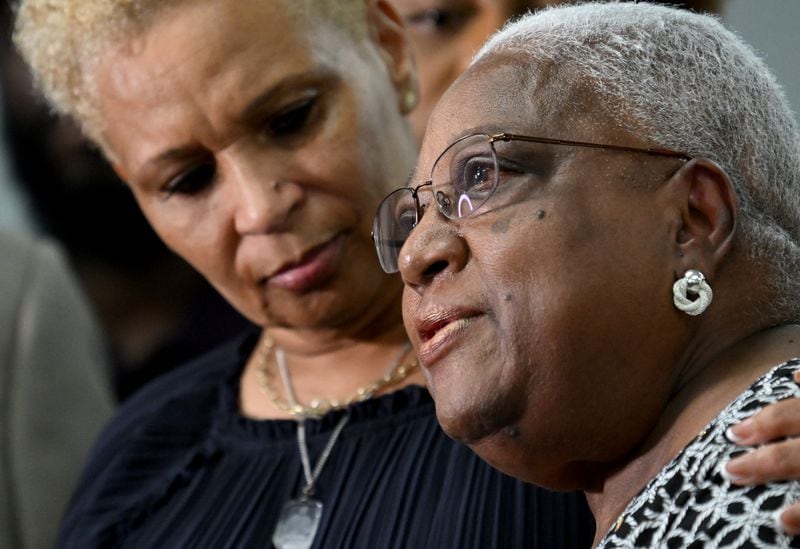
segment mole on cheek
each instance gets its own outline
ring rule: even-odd
[[[504,301],[510,302],[513,298],[513,295],[510,293],[504,295]]]
[[[545,218],[546,214],[545,210],[538,210],[536,214],[536,216],[538,220],[542,220]]]

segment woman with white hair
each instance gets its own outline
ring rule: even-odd
[[[376,248],[387,272],[399,270],[406,285],[403,303],[405,323],[436,404],[437,417],[447,433],[464,442],[494,466],[518,478],[552,488],[585,490],[598,526],[595,542],[604,547],[789,547],[799,542],[782,532],[774,515],[800,496],[798,481],[743,488],[732,483],[724,464],[741,451],[729,429],[766,405],[800,395],[793,376],[800,366],[800,144],[795,119],[775,78],[751,49],[712,18],[645,3],[591,4],[545,11],[519,20],[492,39],[434,110],[410,188],[399,189],[384,199],[375,221]]]

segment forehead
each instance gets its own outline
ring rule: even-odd
[[[302,17],[287,11],[284,2],[265,2],[258,0],[222,0],[180,4],[161,13],[146,32],[120,49],[112,49],[103,57],[95,70],[97,86],[97,101],[108,131],[107,137],[116,153],[114,128],[125,128],[139,121],[143,111],[153,118],[150,143],[158,150],[160,137],[177,137],[164,129],[201,114],[205,119],[198,121],[212,129],[218,127],[242,110],[260,91],[314,69],[333,69],[344,64],[337,57],[353,54],[354,48],[344,46],[343,42],[352,38],[343,30],[337,30],[320,18]]]
[[[612,123],[602,112],[593,92],[563,71],[542,63],[533,62],[520,54],[493,55],[470,67],[449,89],[433,112],[428,128],[423,154],[428,143],[434,148],[447,144],[464,135],[477,132],[489,133],[506,132],[553,138],[580,140],[594,140]]]

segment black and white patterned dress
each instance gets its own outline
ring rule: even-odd
[[[726,429],[753,414],[768,404],[800,395],[800,388],[791,376],[800,366],[800,359],[794,359],[776,367],[758,380],[724,410],[673,460],[630,503],[598,547],[653,547],[676,548],[699,547],[800,547],[800,537],[793,538],[779,532],[774,514],[786,505],[800,500],[800,481],[778,482],[762,486],[742,487],[733,485],[721,475],[720,470],[728,460],[746,451],[728,440],[725,435]]]

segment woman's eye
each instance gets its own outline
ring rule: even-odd
[[[171,179],[162,189],[167,198],[176,194],[190,196],[198,194],[210,186],[214,179],[216,171],[215,163],[207,162],[195,166],[181,173],[177,176]]]
[[[396,220],[397,226],[404,232],[409,234],[417,223],[416,210],[411,207],[406,207],[399,210],[396,214]]]
[[[484,192],[489,191],[495,182],[496,176],[496,166],[491,157],[472,157],[465,162],[462,166],[458,168],[457,175],[453,180],[454,185],[459,193],[467,193]]]
[[[407,15],[405,19],[408,26],[413,29],[430,34],[447,34],[456,32],[462,28],[471,17],[474,10],[466,6],[455,6],[449,7],[432,8],[418,11]]]
[[[287,137],[302,133],[307,127],[312,113],[317,101],[317,97],[312,97],[293,104],[273,115],[267,120],[266,127],[266,132],[272,137]]]

